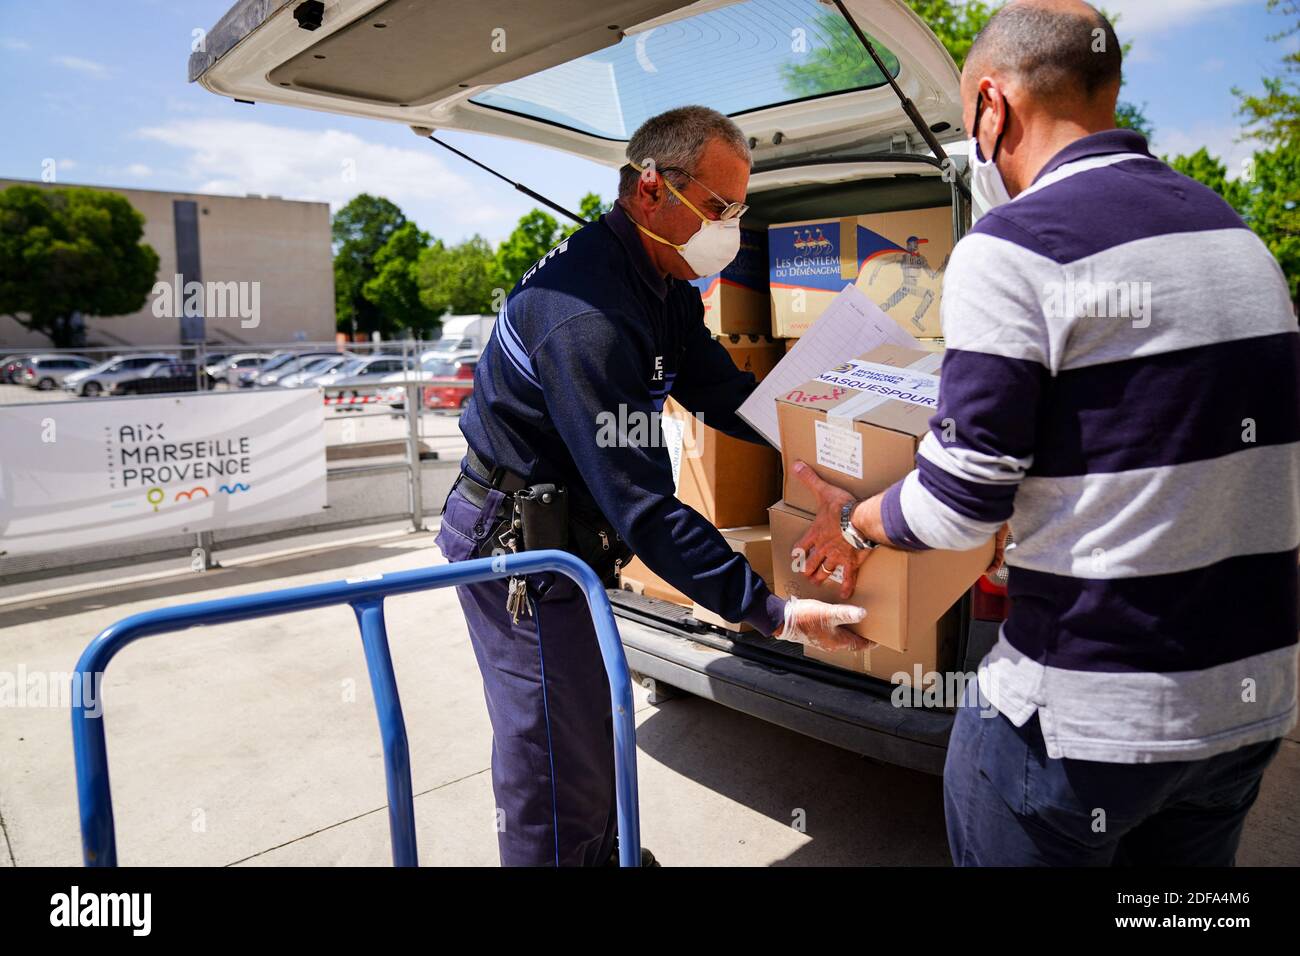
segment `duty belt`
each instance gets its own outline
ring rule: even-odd
[[[476,507],[482,508],[486,502],[490,491],[498,490],[508,497],[526,486],[525,480],[506,469],[490,465],[478,456],[472,447],[469,446],[466,457],[466,467],[462,467],[453,489],[459,488],[462,494]],[[486,480],[479,476],[487,476]]]

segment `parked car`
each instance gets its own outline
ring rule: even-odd
[[[466,405],[472,393],[474,375],[478,360],[476,356],[436,360],[427,364],[435,378],[423,388],[423,404],[425,408],[436,409],[451,409],[460,410]]]
[[[635,0],[568,6],[562,18],[544,3],[433,5],[420,0],[336,0],[328,5],[329,30],[306,31],[274,5],[241,3],[208,34],[206,48],[190,56],[191,79],[226,97],[406,123],[418,132],[468,130],[556,148],[617,170],[626,164],[627,138],[644,120],[672,107],[701,102],[731,116],[751,140],[753,160],[745,225],[760,229],[774,223],[925,207],[949,207],[954,240],[964,233],[970,214],[950,164],[924,143],[930,136],[956,157],[970,134],[963,126],[958,69],[939,39],[904,0],[844,0],[844,8],[874,46],[915,110],[910,119],[894,89],[860,49],[845,49],[845,69],[813,70],[807,54],[791,53],[790,35],[807,31],[810,46],[856,42],[838,10],[816,0],[743,0],[725,5]],[[611,593],[630,668],[663,687],[680,689],[870,757],[932,773],[941,773],[954,713],[947,705],[896,707],[889,682],[806,658],[799,646],[700,624],[688,609],[640,595]],[[1002,582],[984,577],[944,616],[954,639],[953,670],[968,674],[994,642],[1008,606]],[[488,35],[497,27],[528,38],[529,42],[486,60],[465,54],[462,37]]]
[[[118,355],[82,370],[67,375],[61,384],[65,390],[81,396],[94,397],[110,391],[113,385],[126,378],[135,377],[150,367],[161,362],[175,362],[177,357],[172,354],[159,352]]]
[[[23,362],[19,383],[42,390],[51,390],[61,385],[67,375],[92,367],[95,361],[83,356],[58,354],[32,356]]]
[[[28,356],[24,355],[6,357],[3,365],[0,365],[0,383],[17,383],[19,376]]]
[[[341,386],[366,386],[380,384],[383,379],[396,373],[401,373],[412,365],[412,358],[404,358],[400,355],[380,354],[355,358],[315,378],[313,384],[329,389]]]
[[[248,385],[252,387],[272,387],[280,385],[280,380],[286,376],[300,372],[309,364],[323,358],[337,357],[341,354],[336,350],[325,351],[316,350],[312,351],[286,353],[267,362],[249,381]],[[243,378],[241,375],[240,387],[245,387]]]
[[[380,380],[380,384],[390,384],[399,385],[411,382],[428,383],[437,378],[445,378],[452,367],[449,363],[466,360],[477,360],[480,350],[462,350],[453,353],[441,354],[430,352],[423,353],[418,368],[409,368],[387,374]]]
[[[198,376],[196,363],[161,362],[148,367],[132,377],[121,378],[112,383],[110,390],[112,396],[198,391]]]
[[[0,383],[10,383],[16,381],[16,377],[28,355],[19,353],[7,355],[0,359]]]
[[[230,355],[215,361],[209,361],[205,366],[205,372],[211,384],[215,385],[221,383],[231,386],[237,385],[238,375],[242,372],[257,373],[270,358],[272,353],[260,352],[244,352]]]
[[[351,355],[335,355],[316,359],[308,363],[298,371],[287,374],[279,379],[279,386],[288,388],[315,385],[315,380],[329,372],[353,360]]]

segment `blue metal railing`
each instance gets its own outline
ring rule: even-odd
[[[77,665],[74,688],[99,679],[116,653],[137,639],[199,625],[227,623],[347,603],[353,607],[359,624],[383,742],[394,866],[417,866],[417,854],[408,742],[385,629],[382,602],[388,596],[548,571],[560,572],[575,580],[586,594],[610,687],[613,721],[620,866],[641,866],[634,713],[631,681],[623,649],[605,589],[590,567],[578,558],[556,549],[505,555],[377,576],[370,579],[333,582],[152,610],[123,619],[102,631],[86,648]],[[86,866],[116,866],[117,859],[103,714],[86,708],[85,695],[73,693],[72,727],[84,860]]]

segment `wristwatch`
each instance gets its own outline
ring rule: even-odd
[[[853,525],[851,520],[853,512],[859,502],[849,502],[842,507],[840,522],[842,537],[856,550],[873,550],[879,546],[877,542],[862,536]]]

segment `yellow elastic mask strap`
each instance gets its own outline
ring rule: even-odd
[[[643,233],[653,239],[661,243],[669,246],[679,251],[683,250],[684,246],[678,245],[657,235],[632,219],[634,225]]]
[[[651,169],[655,172],[666,187],[684,204],[704,222],[712,221],[696,207],[679,191],[669,182],[666,176],[661,173],[651,165]],[[646,168],[629,159],[628,164],[635,170],[644,175]],[[665,240],[659,239],[666,244],[673,245]]]

